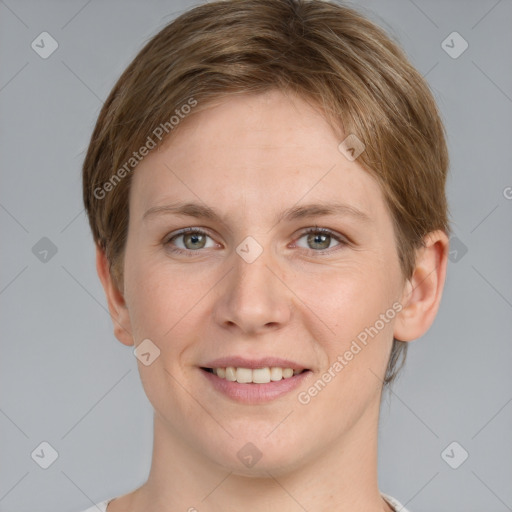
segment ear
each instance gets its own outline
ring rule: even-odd
[[[429,233],[425,238],[425,246],[416,251],[415,267],[412,276],[405,284],[401,302],[403,308],[397,316],[394,328],[394,337],[401,341],[411,341],[420,337],[427,332],[435,319],[441,300],[445,279],[448,256],[449,240],[445,232],[440,230]]]
[[[122,343],[128,346],[134,345],[134,341],[132,335],[128,309],[122,293],[119,290],[113,280],[110,270],[108,260],[104,251],[97,243],[96,245],[96,266],[97,272],[105,292],[108,304],[109,311],[114,325],[114,333],[117,339]]]

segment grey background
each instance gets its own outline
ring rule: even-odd
[[[152,409],[143,392],[132,351],[115,340],[104,296],[95,272],[93,246],[81,200],[80,168],[99,108],[119,75],[142,45],[164,25],[195,3],[184,1],[49,1],[0,0],[0,231],[2,235],[0,269],[1,358],[0,369],[0,511],[77,512],[100,500],[126,493],[144,482],[150,466],[152,435]],[[511,341],[512,309],[512,201],[505,197],[512,184],[512,71],[510,61],[512,45],[512,4],[511,0],[453,1],[374,0],[353,3],[397,38],[433,89],[447,128],[452,165],[448,188],[457,253],[452,254],[441,310],[429,334],[411,344],[406,369],[383,404],[380,431],[379,488],[402,501],[413,512],[499,512],[512,510],[512,346]],[[38,466],[30,455],[43,440],[55,447],[60,457],[46,470]],[[60,46],[48,59],[42,59],[30,45],[43,30],[49,32]],[[458,469],[451,469],[440,454],[455,440],[470,454]],[[440,44],[455,30],[470,44],[457,59],[450,57]],[[45,236],[58,250],[41,262],[32,249]],[[450,458],[456,462],[462,452],[456,447]]]

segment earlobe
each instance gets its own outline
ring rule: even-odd
[[[412,276],[407,282],[404,288],[402,299],[403,308],[396,319],[394,334],[395,338],[402,341],[411,341],[420,337],[427,332],[435,319],[441,300],[445,279],[448,255],[449,239],[444,231],[439,230],[429,233],[425,238],[425,246],[417,250],[415,266]]]
[[[96,243],[96,267],[98,275],[103,287],[107,299],[108,307],[113,323],[115,337],[122,343],[128,346],[134,345],[134,341],[132,335],[128,309],[123,295],[116,285],[110,272],[109,263],[104,250]]]

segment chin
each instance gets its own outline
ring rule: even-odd
[[[260,431],[259,436],[239,436],[235,439],[229,439],[226,444],[216,445],[215,451],[212,455],[213,460],[225,470],[237,475],[256,478],[267,478],[271,475],[276,476],[290,473],[305,464],[307,449],[307,437],[301,442],[290,438],[285,431],[280,435],[275,432],[269,435],[270,430]]]

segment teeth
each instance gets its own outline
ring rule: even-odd
[[[214,368],[213,373],[219,377],[224,378],[229,381],[241,383],[253,383],[264,384],[273,381],[278,381],[289,378],[300,373],[304,370],[295,370],[291,368],[269,367],[254,369],[239,367],[227,367],[225,368]]]
[[[253,378],[251,369],[243,368],[237,368],[236,371],[236,379],[238,383],[248,383],[252,382],[252,378]]]
[[[226,380],[231,381],[236,381],[236,369],[232,367],[227,367],[225,370],[226,375],[225,376]]]
[[[256,369],[252,370],[252,382],[257,383],[267,383],[271,381],[271,379],[270,368],[266,367],[268,368]]]
[[[283,378],[288,378],[293,376],[293,369],[291,368],[286,368],[284,369],[283,370]]]
[[[270,379],[273,381],[277,381],[281,380],[283,376],[283,372],[282,368],[278,367],[272,367],[270,370]]]

